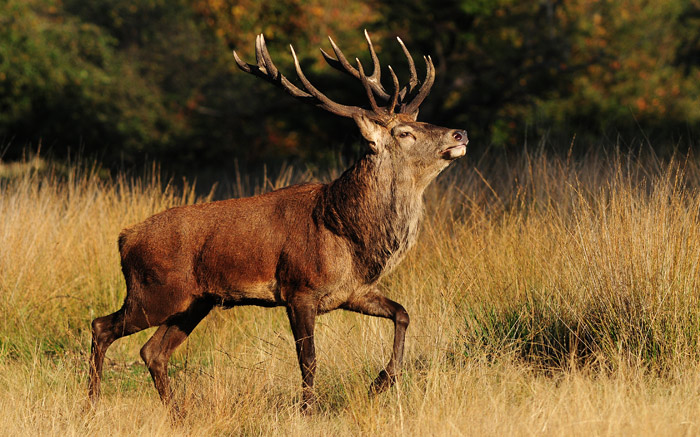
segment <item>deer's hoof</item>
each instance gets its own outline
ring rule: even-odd
[[[378,394],[383,392],[393,386],[396,381],[396,375],[389,375],[386,370],[382,370],[378,376],[373,382],[370,387],[369,392],[370,396]]]
[[[313,414],[317,404],[317,400],[315,394],[312,392],[305,392],[303,396],[301,407],[301,412],[305,415],[309,415]]]
[[[185,422],[186,416],[186,411],[179,408],[175,403],[169,402],[168,406],[170,419],[172,424],[177,426],[181,425]]]

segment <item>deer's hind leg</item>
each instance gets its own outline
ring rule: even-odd
[[[121,309],[107,316],[96,318],[92,323],[92,343],[89,374],[90,372],[89,396],[94,406],[99,397],[105,353],[111,344],[119,338],[133,334],[153,326],[158,326],[173,320],[173,323],[187,325],[188,313],[194,304],[187,304],[187,296],[182,293],[173,292],[173,288],[163,287],[146,287],[141,281],[134,279],[134,275],[124,272],[127,279],[127,296]],[[199,322],[200,318],[194,324],[192,328]]]
[[[100,392],[103,364],[106,351],[113,342],[122,337],[130,335],[152,326],[143,312],[133,311],[128,297],[122,308],[115,312],[106,316],[96,318],[92,322],[92,332],[91,355],[89,365],[89,398],[94,405],[100,396]]]
[[[184,341],[197,325],[212,309],[213,304],[206,300],[196,300],[184,311],[174,315],[161,324],[154,334],[144,345],[141,349],[140,354],[146,365],[152,377],[155,386],[164,404],[169,405],[175,410],[175,406],[172,403],[172,391],[170,387],[167,371],[168,362],[175,349]]]

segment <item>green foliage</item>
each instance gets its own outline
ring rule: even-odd
[[[14,138],[18,141],[44,142],[61,150],[67,147],[80,148],[90,153],[100,147],[110,150],[110,156],[117,156],[120,150],[125,153],[161,146],[166,143],[173,130],[165,118],[162,105],[149,87],[115,49],[117,41],[97,26],[57,12],[56,2],[46,0],[20,1],[11,0],[0,6],[0,85],[0,133],[6,138]]]

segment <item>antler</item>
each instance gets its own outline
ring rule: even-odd
[[[313,86],[304,75],[293,47],[290,45],[297,75],[303,86],[303,91],[281,74],[272,61],[268,51],[262,33],[256,37],[256,65],[243,62],[234,50],[233,54],[236,62],[240,69],[270,82],[283,89],[295,98],[314,104],[334,114],[351,118],[355,115],[361,114],[384,123],[388,122],[396,113],[407,114],[416,117],[420,105],[427,96],[434,82],[435,70],[430,56],[424,58],[427,70],[425,80],[410,103],[405,101],[418,84],[417,72],[412,57],[401,39],[396,37],[409,63],[410,80],[408,84],[399,89],[399,80],[392,68],[388,66],[392,79],[393,91],[390,95],[381,84],[381,67],[369,35],[365,29],[365,35],[373,64],[373,71],[371,75],[366,75],[360,61],[356,59],[358,68],[353,67],[333,40],[329,37],[330,42],[337,59],[333,58],[321,48],[322,55],[331,66],[352,76],[361,81],[366,92],[372,110],[352,106],[348,106],[333,101]],[[389,103],[382,107],[377,104],[375,96]]]
[[[293,47],[290,45],[298,76],[304,86],[305,90],[300,89],[288,80],[285,76],[281,74],[272,61],[265,43],[264,36],[261,34],[256,37],[256,59],[257,65],[244,63],[238,56],[234,49],[233,53],[234,58],[240,69],[263,79],[283,89],[296,98],[315,104],[332,113],[345,117],[351,117],[355,114],[366,111],[361,108],[344,105],[334,102],[319,91],[307,80],[302,71],[295,53]]]

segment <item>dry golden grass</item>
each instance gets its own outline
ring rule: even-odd
[[[285,310],[248,307],[211,313],[170,361],[178,401],[189,412],[181,424],[171,424],[137,352],[152,330],[117,341],[108,351],[102,401],[94,411],[88,408],[86,393],[90,319],[117,310],[125,293],[115,241],[120,229],[170,206],[200,201],[192,187],[176,190],[156,177],[102,177],[97,169],[30,163],[29,169],[0,167],[0,435],[389,435],[694,435],[700,433],[700,356],[698,352],[700,257],[700,162],[691,156],[669,162],[618,154],[592,154],[577,160],[535,154],[509,162],[503,159],[492,165],[461,163],[447,172],[427,193],[428,212],[419,244],[396,271],[382,283],[387,294],[404,304],[413,318],[407,335],[406,368],[396,388],[374,399],[366,397],[367,386],[388,359],[392,323],[340,311],[319,318],[317,329],[319,412],[309,418],[298,411],[300,379]],[[267,188],[300,178],[288,170]],[[236,192],[252,190],[237,183]]]

